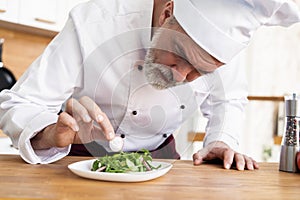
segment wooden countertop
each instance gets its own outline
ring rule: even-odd
[[[259,199],[299,199],[300,195],[300,174],[281,172],[278,169],[278,163],[260,163],[260,169],[253,171],[245,171],[227,170],[223,169],[221,165],[209,164],[204,164],[200,166],[193,166],[192,161],[175,161],[171,170],[165,175],[157,179],[149,181],[137,183],[127,183],[107,182],[82,178],[72,173],[67,167],[68,164],[81,160],[92,159],[88,157],[67,157],[57,162],[46,165],[32,165],[25,163],[18,155],[0,155],[0,198],[25,199],[70,199],[74,200],[79,199],[171,199]]]

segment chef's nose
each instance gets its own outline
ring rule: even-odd
[[[172,74],[173,72],[173,77],[176,81],[177,82],[182,82],[186,80],[187,76],[193,69],[192,67],[186,65],[182,66],[175,65],[171,66]]]
[[[174,80],[177,82],[182,82],[186,79],[187,73],[180,71],[176,70],[175,68],[171,68]]]

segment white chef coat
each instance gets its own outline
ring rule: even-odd
[[[216,140],[223,141],[236,150],[238,143],[238,137],[242,121],[244,105],[247,101],[246,84],[241,68],[232,66],[224,66],[212,73],[201,77],[191,83],[165,90],[156,90],[147,83],[143,72],[142,61],[150,44],[153,1],[147,0],[115,0],[111,1],[103,0],[94,0],[79,5],[70,12],[70,16],[64,28],[45,50],[42,54],[30,67],[11,90],[2,91],[0,95],[0,127],[11,139],[15,147],[19,149],[21,157],[28,163],[48,163],[53,162],[67,155],[70,150],[70,146],[65,148],[52,148],[44,150],[33,150],[30,141],[33,136],[45,127],[56,122],[58,118],[58,113],[68,98],[79,98],[85,95],[92,98],[108,116],[115,130],[116,134],[125,136],[124,141],[124,151],[134,151],[143,148],[151,150],[156,149],[171,134],[178,129],[183,122],[192,115],[199,105],[204,115],[209,119],[206,130],[205,145]],[[107,142],[99,141],[108,151]]]

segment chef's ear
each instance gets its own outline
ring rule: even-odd
[[[159,26],[162,26],[169,17],[173,15],[173,8],[174,4],[173,1],[168,1],[165,5],[163,9],[159,18]]]

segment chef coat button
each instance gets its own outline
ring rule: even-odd
[[[124,139],[125,138],[125,134],[121,134],[120,137]]]
[[[168,135],[167,134],[163,134],[163,137],[166,138],[167,138]]]
[[[143,66],[142,65],[138,65],[138,70],[141,71],[143,70]]]
[[[180,108],[181,109],[185,109],[185,105],[181,105]]]
[[[132,111],[133,116],[134,115],[137,115],[137,111]]]

